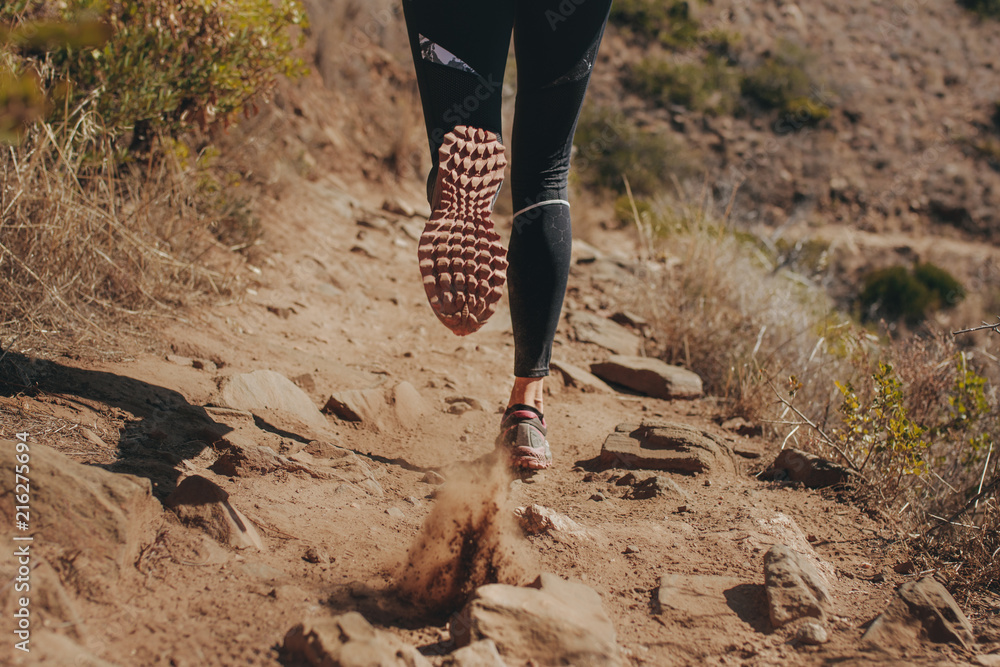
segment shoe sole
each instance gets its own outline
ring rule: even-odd
[[[506,164],[505,149],[494,133],[465,126],[459,126],[445,135],[439,151],[439,168],[435,190],[437,202],[418,243],[419,265],[427,298],[438,319],[455,334],[462,336],[478,331],[496,310],[506,279],[506,253],[490,219],[493,202],[502,182]]]

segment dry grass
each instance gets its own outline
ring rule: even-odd
[[[75,150],[82,144],[71,133],[89,131],[95,139],[89,147],[99,149],[100,134],[83,120],[72,131],[40,124],[20,147],[6,147],[0,158],[0,340],[7,346],[16,338],[20,347],[32,344],[38,349],[111,343],[122,324],[136,323],[137,317],[166,316],[194,289],[222,293],[229,288],[234,277],[231,253],[217,253],[218,242],[208,233],[204,215],[198,211],[205,199],[189,174],[163,163],[119,170],[110,156],[96,161],[97,152]]]
[[[651,353],[701,374],[708,392],[727,400],[728,413],[764,422],[774,443],[806,449],[861,470],[866,482],[855,489],[854,501],[883,517],[912,552],[920,570],[932,570],[964,591],[996,586],[1000,578],[1000,511],[998,505],[1000,466],[1000,403],[995,386],[981,376],[996,373],[996,358],[987,350],[961,349],[954,336],[938,333],[887,341],[836,313],[823,291],[800,276],[777,267],[768,240],[726,227],[724,207],[711,204],[704,196],[686,203],[661,197],[637,220],[645,256],[637,285],[624,305],[650,319],[653,335]],[[878,394],[894,410],[870,421],[875,431],[869,440],[847,440],[845,400],[836,383],[851,384],[860,403],[859,414],[872,413]],[[913,423],[919,429],[894,441],[891,429]],[[874,379],[887,363],[894,385]],[[889,386],[899,386],[898,402],[885,397]]]

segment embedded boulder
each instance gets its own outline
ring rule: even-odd
[[[724,441],[707,432],[677,423],[651,421],[640,424],[621,424],[605,440],[599,459],[600,464],[606,468],[636,468],[687,473],[721,472],[727,474],[733,474],[736,468],[731,449]]]

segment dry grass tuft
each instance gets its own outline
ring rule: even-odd
[[[6,147],[0,155],[0,340],[7,346],[16,338],[23,348],[29,338],[48,347],[57,342],[69,347],[113,340],[117,323],[140,316],[168,315],[192,290],[227,291],[234,278],[234,256],[215,252],[220,244],[208,231],[202,210],[205,199],[191,175],[163,163],[119,169],[109,156],[92,165],[93,153],[78,152],[79,138],[42,123],[20,147]]]

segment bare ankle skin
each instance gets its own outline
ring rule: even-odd
[[[508,407],[517,404],[522,404],[531,406],[543,413],[543,377],[533,378],[527,378],[515,377],[513,386],[508,403]]]

